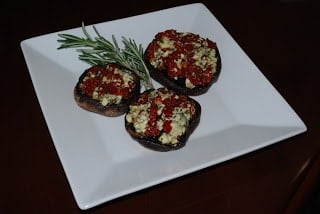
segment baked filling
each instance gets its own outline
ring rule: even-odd
[[[208,39],[205,39],[196,34],[188,32],[178,32],[175,30],[170,29],[163,32],[158,33],[147,49],[147,56],[150,63],[155,69],[166,72],[169,77],[175,80],[184,79],[184,83],[187,88],[191,89],[197,86],[201,86],[209,84],[212,81],[217,70],[217,63],[218,59],[216,51],[217,49],[216,43]]]
[[[189,101],[186,95],[178,95],[173,91],[165,88],[161,88],[147,93],[142,93],[136,102],[130,103],[129,110],[126,116],[126,121],[133,124],[135,132],[145,137],[149,137],[157,139],[162,144],[170,144],[174,146],[175,144],[179,143],[180,136],[184,135],[189,127],[189,123],[195,114],[196,109],[193,103]]]
[[[94,66],[90,68],[82,80],[79,86],[82,92],[89,97],[100,102],[104,106],[121,103],[122,99],[127,99],[131,97],[134,89],[136,85],[133,75],[129,72],[116,64],[110,64],[103,66]]]

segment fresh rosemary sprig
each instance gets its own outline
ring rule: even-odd
[[[94,32],[98,35],[94,38],[91,37],[86,30],[83,22],[82,24],[82,28],[85,38],[80,37],[68,34],[59,34],[57,35],[63,39],[58,39],[58,42],[62,43],[58,49],[69,48],[77,48],[77,51],[80,52],[79,59],[91,65],[101,65],[109,63],[116,63],[137,74],[142,81],[142,83],[146,89],[153,88],[152,82],[149,73],[149,71],[145,63],[143,55],[144,53],[142,45],[137,45],[134,40],[122,37],[122,41],[125,47],[122,50],[119,46],[113,34],[112,37],[112,42],[109,41],[102,36],[93,25]]]

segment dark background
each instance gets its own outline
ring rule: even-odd
[[[282,213],[315,212],[320,202],[317,192],[320,160],[319,155],[320,124],[319,67],[319,8],[314,2],[297,0],[267,1],[202,1],[223,25],[308,126],[308,132],[240,157],[141,191],[119,198],[87,211],[81,211],[76,204],[50,136],[37,99],[20,47],[21,40],[36,36],[80,26],[81,22],[85,21],[87,25],[127,17],[180,5],[192,3],[198,1],[113,1],[88,1],[74,0],[38,1],[1,1],[0,45],[1,63],[2,67],[0,80],[1,100],[0,123],[0,156],[1,170],[0,213],[111,213],[115,212],[170,213],[200,212],[233,213]]]

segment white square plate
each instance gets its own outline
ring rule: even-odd
[[[56,50],[61,45],[57,41],[59,32],[83,36],[81,27],[28,39],[21,42],[23,52],[32,80],[41,107],[55,146],[63,166],[78,206],[82,209],[87,209],[107,201],[204,168],[250,152],[306,131],[306,127],[303,122],[264,76],[213,15],[203,4],[197,3],[163,10],[118,20],[96,24],[98,31],[105,37],[110,39],[113,33],[120,42],[121,35],[132,39],[146,47],[156,33],[171,28],[181,31],[192,32],[216,41],[222,58],[222,68],[220,78],[210,89],[206,94],[194,98],[200,102],[203,111],[200,124],[184,147],[180,150],[163,153],[149,150],[134,141],[127,133],[124,127],[124,117],[110,118],[101,116],[84,110],[78,107],[73,97],[73,89],[81,73],[89,66],[78,59],[78,53],[73,49]],[[87,26],[88,33],[93,33],[91,26]]]

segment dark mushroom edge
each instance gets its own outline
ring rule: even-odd
[[[201,107],[199,103],[195,100],[184,94],[176,93],[175,91],[164,88],[157,89],[150,89],[145,91],[138,96],[131,104],[127,113],[125,117],[125,127],[127,131],[131,136],[135,140],[145,147],[152,150],[161,152],[165,152],[179,149],[184,147],[189,137],[197,127],[200,121],[201,115]],[[136,106],[140,105],[139,102],[142,98],[142,97],[150,95],[154,91],[162,91],[168,91],[173,94],[179,96],[179,99],[184,99],[193,113],[189,115],[191,115],[187,122],[185,129],[181,134],[176,137],[176,142],[172,143],[164,143],[160,141],[163,134],[165,135],[169,133],[166,129],[164,124],[166,119],[170,119],[170,117],[163,116],[165,115],[166,108],[175,111],[169,106],[173,103],[163,106],[160,110],[159,106],[155,111],[158,112],[156,116],[157,120],[162,117],[163,127],[159,128],[158,133],[152,136],[149,135],[144,132],[139,132],[136,130],[134,122],[130,119],[128,115],[132,114],[132,106]],[[152,113],[151,106],[145,110],[150,115],[146,118],[142,115],[136,116],[141,122],[140,118],[145,118],[144,121],[148,120],[147,124],[148,127],[150,123],[151,111]],[[149,106],[154,105],[150,103],[157,102],[157,98],[150,98],[154,100],[149,100]],[[178,116],[179,120],[185,116]],[[158,111],[160,111],[160,116]],[[169,125],[172,126],[172,124]]]
[[[95,65],[87,69],[83,72],[79,78],[77,83],[74,88],[74,97],[77,104],[82,108],[88,111],[96,113],[105,116],[114,117],[119,116],[125,114],[128,110],[129,103],[133,100],[139,95],[140,91],[140,80],[138,76],[132,72],[125,69],[114,63],[112,63],[105,65]],[[108,81],[109,75],[102,81],[104,75],[100,72],[113,72],[112,70],[116,68],[127,74],[130,79],[130,86],[126,89],[121,85],[116,85],[115,81]],[[102,100],[101,94],[106,94],[116,96],[118,95],[117,102],[113,101],[109,103],[105,101],[109,99]],[[95,75],[96,79],[90,80],[90,77],[87,75]],[[120,77],[124,77],[118,74],[117,73],[116,78]],[[83,83],[87,78],[90,82]],[[97,94],[94,98],[92,93]],[[98,88],[102,89],[98,91],[96,90],[94,90]],[[106,82],[110,82],[109,86]],[[114,68],[109,71],[110,68]],[[118,83],[120,81],[118,78]],[[121,89],[124,89],[122,92]]]

